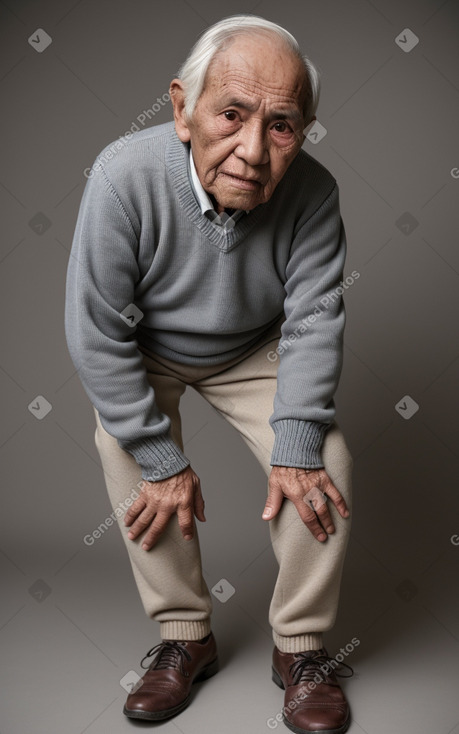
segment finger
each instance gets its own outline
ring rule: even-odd
[[[158,513],[150,524],[150,527],[142,541],[142,549],[146,551],[150,550],[158,541],[161,535],[165,530],[171,515],[166,513]]]
[[[323,542],[327,539],[327,535],[324,531],[324,529],[319,521],[317,516],[310,506],[306,495],[300,500],[293,500],[301,519],[308,528],[312,534],[318,541]]]
[[[124,524],[127,526],[131,525],[138,515],[144,510],[147,505],[146,501],[142,498],[138,498],[129,509],[126,513],[124,519]]]
[[[324,498],[322,503],[318,503],[314,508],[317,516],[322,526],[329,535],[335,532],[335,527],[326,502]]]
[[[194,535],[194,531],[193,514],[190,508],[179,508],[177,511],[178,523],[184,539],[188,541],[192,539]]]
[[[194,504],[194,513],[201,522],[205,522],[206,518],[204,513],[205,503],[201,491],[199,484],[197,491],[195,495]]]
[[[332,482],[329,480],[324,488],[324,491],[331,500],[341,516],[345,518],[349,517],[349,510],[346,503],[344,498]]]
[[[145,508],[144,512],[139,516],[131,526],[127,536],[130,539],[134,539],[140,535],[151,523],[155,516],[156,512],[149,508]]]
[[[278,513],[283,503],[284,495],[280,487],[276,485],[272,485],[269,490],[269,492],[262,515],[262,519],[269,520],[273,519]]]
[[[320,490],[318,486],[314,486],[304,495],[303,499],[315,512],[322,526],[327,533],[333,533],[335,530],[332,519],[329,512],[326,495]]]

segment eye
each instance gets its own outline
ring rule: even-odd
[[[291,132],[291,128],[283,121],[279,121],[273,125],[273,128],[276,132],[281,133]]]
[[[227,120],[231,122],[235,121],[237,118],[237,113],[233,110],[228,110],[223,113],[226,119]]]

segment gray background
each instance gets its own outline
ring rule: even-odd
[[[457,390],[458,342],[457,337],[459,144],[459,2],[438,0],[261,0],[257,3],[214,0],[0,2],[2,65],[0,88],[3,103],[1,184],[2,226],[1,290],[3,325],[1,360],[3,504],[0,520],[0,561],[3,590],[0,606],[0,734],[98,734],[156,727],[129,721],[120,713],[127,693],[119,681],[140,672],[139,660],[159,639],[157,625],[145,617],[118,529],[112,526],[91,548],[82,542],[111,511],[94,442],[94,414],[66,350],[63,325],[66,268],[87,168],[104,146],[125,133],[162,96],[198,34],[212,22],[235,12],[254,12],[286,26],[321,69],[324,86],[317,117],[328,132],[319,143],[304,146],[337,177],[349,246],[346,275],[357,269],[361,276],[346,293],[348,317],[343,375],[337,397],[338,417],[355,459],[355,510],[337,623],[325,638],[331,655],[357,637],[360,643],[347,658],[357,675],[345,684],[355,718],[350,733],[459,734],[458,672],[459,618],[457,586],[459,552]],[[169,734],[269,732],[267,721],[281,709],[284,695],[270,680],[271,635],[266,615],[276,572],[267,526],[260,518],[267,479],[236,432],[190,389],[183,400],[185,450],[202,481],[209,521],[199,527],[208,587],[226,578],[236,591],[225,604],[215,599],[214,623],[223,669],[212,680],[194,687],[195,703],[177,718],[158,727]],[[27,39],[43,28],[53,42],[40,54]],[[407,53],[394,40],[406,29],[417,35],[420,42]],[[168,104],[145,125],[172,119]],[[44,406],[46,398],[51,411],[39,421],[31,406]],[[408,395],[420,408],[409,420],[405,409]]]

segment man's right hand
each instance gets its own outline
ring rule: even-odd
[[[186,540],[191,540],[194,535],[194,514],[202,522],[206,521],[204,514],[204,502],[201,491],[200,479],[189,466],[177,474],[160,481],[149,482],[144,480],[140,495],[127,512],[124,519],[125,526],[131,526],[127,538],[134,539],[148,528],[141,547],[145,550],[150,550],[155,544],[165,529],[171,516],[176,513],[182,534]]]

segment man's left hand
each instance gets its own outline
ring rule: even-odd
[[[334,485],[324,469],[313,470],[293,467],[273,466],[269,479],[269,492],[262,518],[266,520],[271,520],[277,515],[285,497],[293,502],[302,520],[317,540],[323,542],[327,539],[327,535],[336,532],[327,504],[327,499],[333,502],[338,511],[343,518],[347,518],[350,514],[343,496]]]

